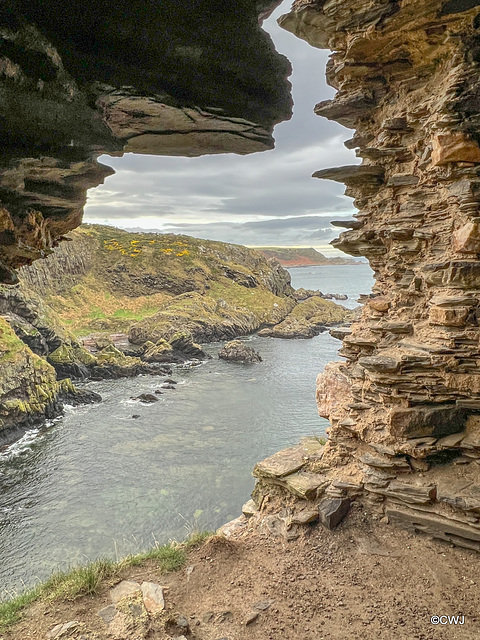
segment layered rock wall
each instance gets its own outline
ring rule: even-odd
[[[480,2],[473,1],[299,0],[279,22],[282,26],[317,47],[333,50],[327,69],[328,83],[338,90],[335,98],[316,105],[316,113],[355,129],[354,137],[346,143],[362,161],[360,165],[318,171],[314,176],[344,182],[359,211],[333,245],[354,256],[366,256],[376,276],[372,294],[364,297],[362,318],[337,337],[344,338],[340,354],[346,362],[330,365],[318,379],[317,397],[320,413],[331,421],[332,428],[320,461],[304,459],[302,473],[322,474],[322,483],[311,480],[317,502],[324,493],[338,497],[364,492],[364,499],[392,520],[465,546],[480,549],[480,222]]]

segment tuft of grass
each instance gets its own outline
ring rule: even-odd
[[[121,568],[120,564],[108,559],[99,559],[83,567],[76,567],[66,572],[61,572],[53,574],[41,588],[43,591],[42,595],[47,599],[72,600],[85,595],[95,595],[103,581],[116,576],[119,572]]]
[[[172,543],[166,545],[156,546],[142,553],[129,556],[119,563],[125,567],[140,566],[150,560],[155,560],[158,567],[162,572],[168,572],[177,570],[182,567],[186,561],[185,544]]]
[[[68,571],[54,573],[46,582],[8,600],[0,602],[0,631],[7,629],[19,621],[24,610],[36,601],[53,601],[58,600],[71,601],[83,596],[94,596],[106,582],[117,577],[128,568],[142,566],[148,562],[153,562],[162,573],[179,570],[186,562],[188,552],[199,545],[213,534],[209,532],[195,532],[182,543],[173,542],[163,545],[156,545],[147,551],[127,557],[118,561],[103,558],[81,567],[75,567]]]
[[[191,550],[200,546],[204,542],[216,533],[212,531],[196,531],[190,535],[187,539],[184,544],[187,550]]]
[[[21,594],[6,602],[0,602],[0,632],[18,622],[18,621],[23,610],[40,598],[41,588],[37,587]]]

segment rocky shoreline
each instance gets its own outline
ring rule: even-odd
[[[289,274],[278,263],[244,247],[179,236],[128,233],[114,228],[88,225],[72,234],[71,242],[63,243],[55,255],[20,272],[20,283],[14,286],[0,285],[0,320],[4,329],[0,337],[0,348],[9,374],[0,387],[0,431],[59,415],[65,401],[70,404],[91,399],[73,385],[90,380],[127,378],[139,375],[171,376],[173,365],[206,360],[207,356],[201,345],[212,342],[226,342],[254,333],[285,338],[310,338],[332,326],[352,319],[352,312],[327,299],[320,291],[291,289]]]

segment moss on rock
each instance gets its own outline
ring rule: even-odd
[[[16,335],[5,319],[0,317],[0,360],[2,367],[2,374],[0,378],[0,430],[15,426],[20,426],[24,423],[52,414],[60,408],[60,402],[61,386],[57,380],[55,369],[43,359],[32,352]]]
[[[308,299],[297,304],[281,323],[269,328],[266,328],[259,332],[259,336],[266,336],[291,339],[300,338],[312,338],[317,335],[328,326],[344,322],[353,319],[353,312],[331,301],[315,296]]]
[[[93,365],[97,363],[97,359],[83,347],[77,344],[73,345],[63,344],[47,357],[51,364],[74,364],[78,363],[89,366]]]

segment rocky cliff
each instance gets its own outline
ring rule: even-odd
[[[197,341],[204,342],[229,338],[236,335],[250,333],[260,327],[281,322],[295,305],[289,274],[276,261],[267,259],[258,252],[242,246],[171,234],[132,233],[111,227],[98,225],[84,225],[69,235],[68,242],[64,242],[53,255],[19,271],[22,292],[35,293],[53,312],[58,321],[78,336],[94,333],[129,333],[132,342],[142,344],[148,340],[169,339],[177,330],[190,330]]]
[[[24,326],[29,323],[23,323],[22,329],[16,333],[14,329],[18,329],[18,324],[11,322],[11,314],[0,317],[0,362],[2,373],[0,377],[0,446],[5,441],[16,438],[25,427],[56,416],[63,410],[63,403],[75,404],[96,402],[102,399],[96,393],[77,389],[68,378],[60,379],[53,365],[29,347]],[[36,334],[35,338],[42,336],[33,326],[29,326]]]
[[[92,333],[111,336],[129,352],[137,350],[140,354],[142,345],[170,340],[177,332],[188,332],[195,341],[202,343],[225,340],[265,328],[265,334],[277,337],[312,337],[329,325],[341,323],[352,315],[343,307],[322,298],[320,292],[302,290],[294,291],[290,284],[290,276],[276,260],[265,257],[261,252],[238,245],[171,234],[135,233],[100,225],[84,225],[70,234],[54,254],[30,267],[19,270],[20,288],[0,291],[0,312],[13,314],[16,319],[15,330],[19,333],[23,327],[17,316],[27,313],[19,309],[20,297],[27,309],[36,309],[35,324],[45,335],[46,327],[53,329],[50,342],[40,354],[49,353],[63,343],[72,344],[72,333],[81,338]],[[22,332],[32,343],[34,332]]]
[[[279,20],[282,26],[317,47],[333,50],[327,69],[328,83],[338,90],[335,98],[316,105],[315,113],[356,129],[353,138],[345,143],[363,160],[360,165],[321,170],[314,177],[344,182],[359,211],[333,245],[354,256],[366,256],[376,276],[372,295],[365,297],[362,318],[339,336],[344,339],[340,354],[346,362],[330,365],[318,379],[317,399],[320,413],[332,422],[327,446],[320,453],[290,452],[277,467],[274,459],[256,468],[261,488],[280,484],[289,491],[323,504],[324,523],[334,525],[348,509],[349,498],[358,495],[389,520],[466,547],[480,550],[480,377],[479,326],[480,292],[480,85],[479,81],[480,2],[469,0],[392,1],[380,0],[300,0]]]
[[[272,125],[291,116],[291,100],[287,78],[290,71],[288,60],[276,53],[269,37],[259,26],[274,3],[251,0],[222,3],[200,0],[186,7],[173,0],[151,3],[140,0],[112,2],[72,2],[67,10],[58,0],[7,0],[0,5],[0,136],[3,144],[0,162],[0,282],[15,283],[16,269],[50,253],[66,233],[80,224],[87,189],[99,185],[112,171],[97,161],[99,154],[122,154],[126,152],[187,156],[229,152],[244,154],[273,148]]]

